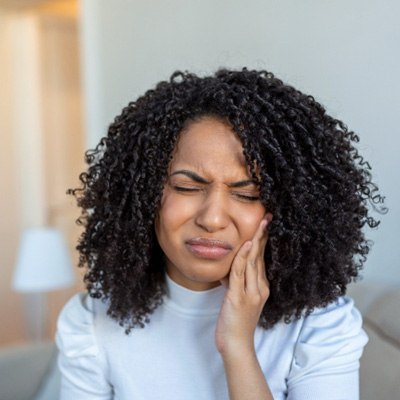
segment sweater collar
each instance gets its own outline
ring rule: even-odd
[[[174,281],[166,274],[166,285],[167,289],[166,300],[166,304],[185,314],[198,315],[215,315],[219,313],[226,290],[222,285],[205,291],[194,291],[186,288],[178,284]]]

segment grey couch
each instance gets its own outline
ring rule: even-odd
[[[360,375],[361,389],[360,400],[400,400],[400,288],[361,282],[350,287],[349,292],[364,317],[364,327],[370,338],[361,361]],[[56,349],[53,343],[38,344],[0,350],[0,400],[58,400],[60,377],[56,364]]]
[[[21,346],[10,347],[0,350],[0,400],[57,400],[59,397],[60,375],[56,366],[57,351],[54,343],[38,343]]]
[[[364,351],[360,368],[360,400],[400,400],[400,288],[381,284],[362,282],[349,287],[349,295],[353,297],[358,308],[363,315],[364,327],[369,337],[369,341]]]

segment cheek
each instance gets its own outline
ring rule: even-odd
[[[160,209],[158,215],[156,227],[157,230],[172,231],[177,229],[189,219],[190,219],[194,212],[194,208],[193,202],[188,201],[187,199],[182,196],[177,196],[172,191],[166,190],[163,196]]]
[[[238,215],[241,215],[240,222],[242,237],[247,240],[252,238],[256,232],[266,212],[263,206],[259,206],[261,207],[257,207],[249,212],[243,212]]]

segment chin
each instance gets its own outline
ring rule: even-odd
[[[196,282],[207,283],[215,283],[220,281],[224,278],[229,274],[229,268],[223,269],[225,270],[220,269],[216,271],[215,266],[209,270],[204,270],[206,269],[202,268],[199,270],[189,272],[187,275],[188,278]]]

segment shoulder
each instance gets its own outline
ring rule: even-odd
[[[103,322],[107,320],[107,306],[100,300],[93,299],[85,293],[79,293],[72,297],[64,307],[59,316],[57,325],[56,342],[59,351],[58,358],[58,366],[61,373],[61,393],[60,398],[65,399],[79,398],[92,399],[112,399],[112,388],[109,382],[110,372],[105,347],[107,340],[107,327],[111,324]]]
[[[75,295],[69,300],[63,308],[58,318],[56,340],[59,350],[69,357],[88,355],[97,355],[99,351],[98,341],[99,333],[104,325],[103,321],[109,319],[107,315],[107,305],[100,300],[91,298],[87,293],[82,292]]]
[[[363,349],[368,340],[366,333],[362,330],[362,318],[360,312],[355,308],[353,300],[348,297],[341,297],[335,302],[330,304],[326,307],[317,309],[308,316],[301,320],[301,326],[295,348],[290,377],[295,380],[316,370],[326,369],[327,373],[330,371],[343,369],[349,372],[357,370],[359,366],[359,360],[362,354]]]
[[[303,319],[300,334],[301,341],[311,343],[315,340],[319,341],[327,339],[333,335],[341,337],[345,337],[356,336],[364,339],[361,341],[365,342],[365,335],[362,330],[362,318],[360,313],[354,305],[354,301],[349,297],[344,296],[339,298],[334,302],[325,307],[316,309],[308,316]]]

